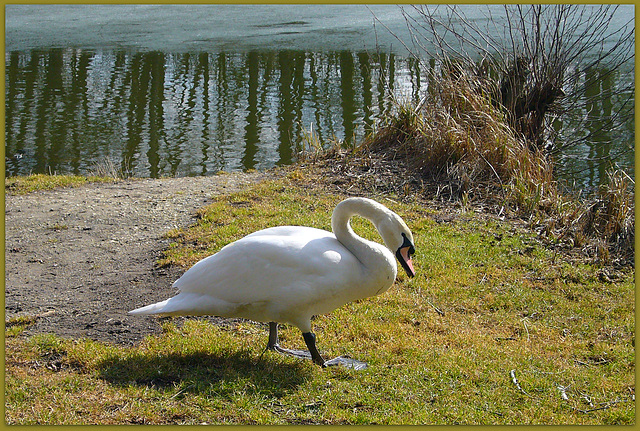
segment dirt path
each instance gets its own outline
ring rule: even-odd
[[[205,205],[213,195],[237,191],[272,174],[238,173],[211,177],[124,181],[113,184],[90,184],[77,188],[68,188],[17,196],[6,196],[5,320],[18,315],[41,316],[26,334],[52,332],[67,338],[87,338],[130,345],[146,336],[159,331],[159,324],[155,318],[127,316],[127,310],[166,298],[174,292],[170,285],[184,270],[177,268],[157,269],[155,263],[168,242],[161,235],[173,228],[194,223],[195,210]]]

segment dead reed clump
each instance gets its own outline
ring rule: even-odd
[[[470,75],[459,72],[454,79],[440,79],[418,107],[399,105],[396,114],[384,122],[378,132],[367,137],[362,148],[393,159],[402,158],[426,180],[446,185],[452,196],[472,195],[477,198],[498,200],[502,206],[510,206],[518,212],[529,212],[550,207],[558,192],[553,173],[553,166],[542,150],[529,146],[527,142],[510,128],[502,112],[494,106],[479,82]]]
[[[601,204],[602,211],[593,219],[597,221],[595,225],[595,233],[598,235],[608,239],[609,243],[613,244],[622,249],[633,250],[634,242],[634,197],[633,188],[634,182],[623,170],[617,170],[609,173],[609,179],[608,183],[602,186],[597,194]]]
[[[619,265],[626,265],[633,264],[635,242],[634,181],[622,170],[608,171],[608,181],[600,187],[591,199],[574,205],[573,210],[564,214],[564,224],[557,237],[583,249],[585,253],[596,258],[601,263],[611,263]]]
[[[585,200],[578,200],[561,192],[554,174],[553,164],[543,148],[531,144],[523,135],[512,128],[502,112],[492,104],[488,84],[479,81],[471,75],[459,70],[454,79],[438,79],[418,106],[398,104],[395,114],[385,119],[376,132],[366,137],[359,149],[353,154],[352,161],[380,158],[401,163],[410,170],[411,184],[419,186],[426,197],[435,198],[462,201],[464,207],[469,203],[480,203],[528,220],[532,226],[553,243],[564,242],[565,246],[580,249],[601,263],[632,264],[634,253],[634,201],[632,189],[633,180],[622,171],[610,172],[608,184],[600,188],[594,196]]]
[[[92,176],[104,178],[123,179],[131,178],[133,175],[129,168],[130,164],[128,158],[123,162],[122,166],[118,167],[114,164],[113,160],[107,157],[104,157],[93,164],[90,171]]]

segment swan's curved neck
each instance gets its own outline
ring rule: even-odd
[[[334,210],[332,216],[332,229],[337,239],[355,255],[362,263],[366,265],[366,258],[370,255],[369,251],[373,248],[384,247],[379,244],[368,241],[357,235],[353,230],[349,222],[350,218],[355,215],[359,215],[369,220],[378,228],[382,220],[387,216],[387,212],[386,208],[374,201],[362,198],[353,198],[342,201],[338,204]]]
[[[393,254],[386,246],[362,238],[356,234],[351,227],[349,221],[352,216],[357,214],[371,221],[381,234],[380,227],[385,219],[389,217],[389,210],[375,201],[363,198],[351,198],[338,203],[332,215],[332,228],[337,240],[351,252],[362,265],[362,280],[359,297],[365,297],[380,293],[390,287],[395,279],[397,272],[397,265]]]
[[[361,242],[364,240],[356,234],[351,227],[349,221],[353,215],[359,215],[371,221],[377,227],[380,217],[384,214],[380,205],[373,201],[362,199],[348,199],[339,203],[333,211],[331,223],[333,231],[339,241],[348,248],[351,243],[355,242]]]

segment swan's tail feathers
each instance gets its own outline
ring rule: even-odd
[[[224,316],[233,315],[236,305],[205,294],[186,292],[182,292],[177,295],[164,301],[153,304],[130,311],[129,314],[138,315],[149,315],[153,314],[174,315],[217,315]]]
[[[135,315],[143,315],[162,314],[167,313],[165,309],[169,301],[170,300],[166,300],[160,302],[142,307],[129,311],[128,314]]]

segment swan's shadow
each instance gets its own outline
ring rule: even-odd
[[[243,386],[242,391],[259,393],[275,397],[281,397],[294,390],[311,377],[312,371],[302,362],[282,362],[266,353],[259,359],[254,352],[244,351],[228,351],[220,353],[198,352],[186,354],[175,353],[161,354],[152,352],[138,353],[126,358],[116,357],[104,360],[98,367],[101,378],[115,385],[126,386],[134,385],[151,387],[156,389],[173,388],[180,393],[214,393],[218,396],[229,395],[238,389],[236,383]]]

